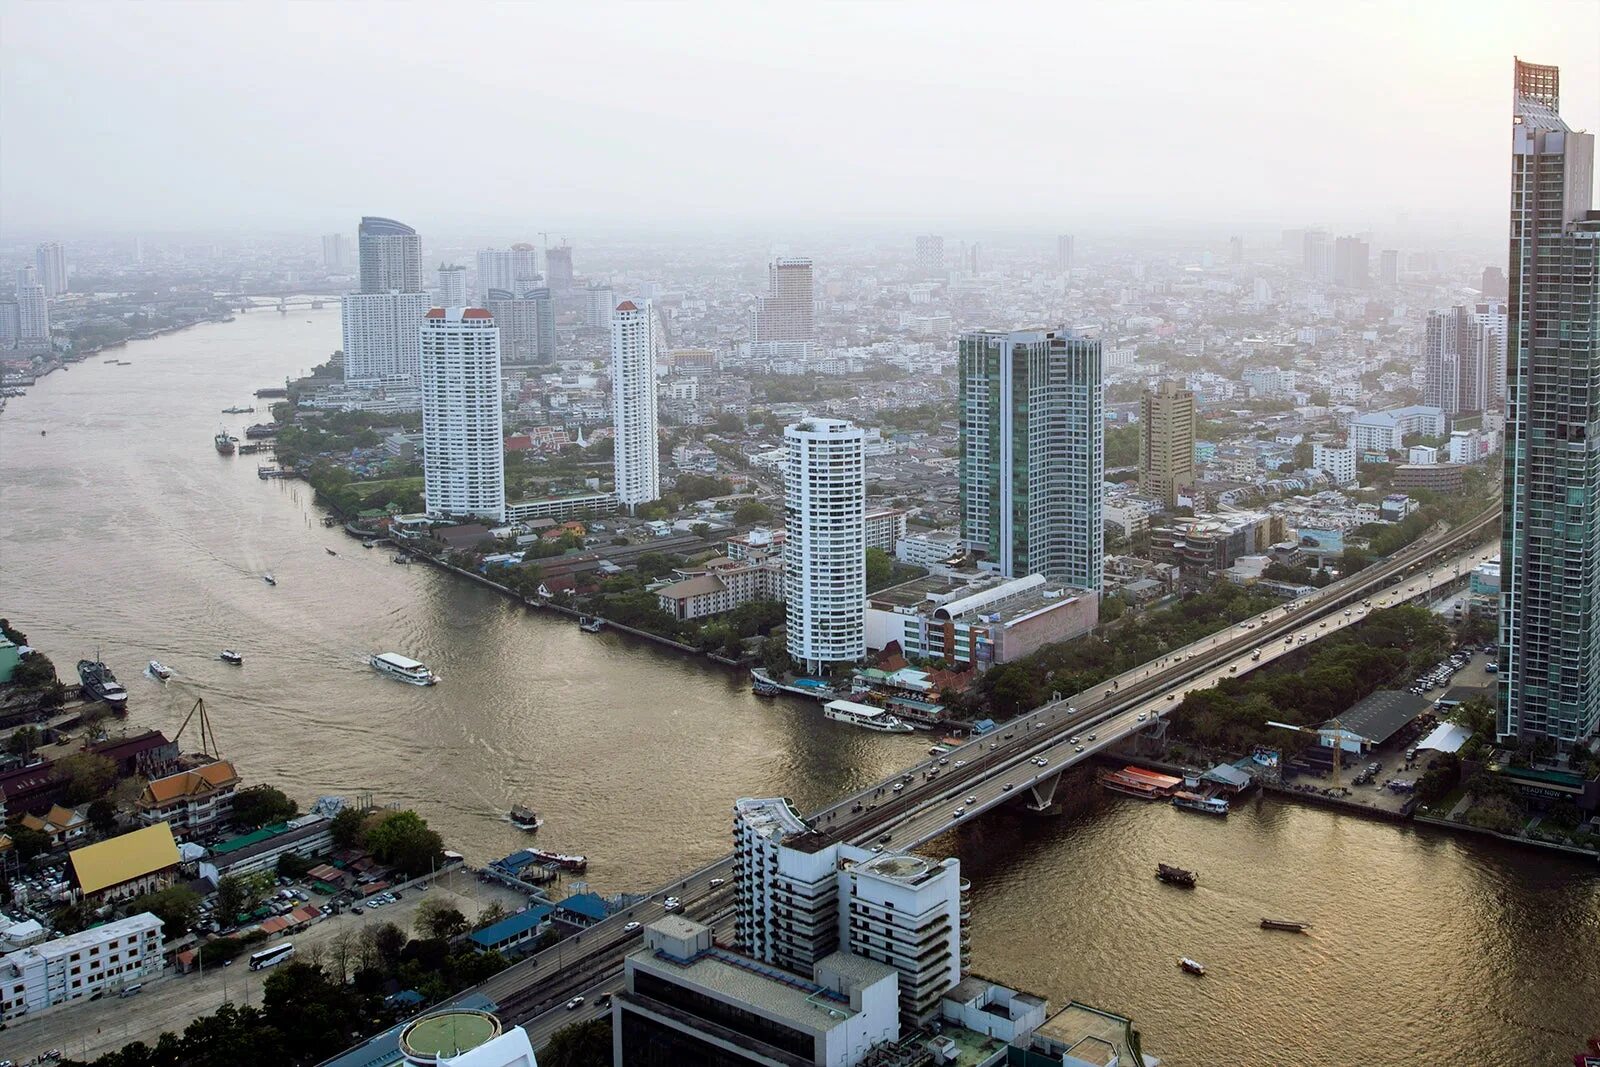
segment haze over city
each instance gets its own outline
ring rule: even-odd
[[[1600,1064],[1600,227],[1591,127],[1600,122],[1600,1],[1514,3],[381,3],[0,3],[0,1067],[1159,1067]]]
[[[1377,229],[1405,212],[1418,224],[1498,239],[1506,204],[1505,73],[1514,52],[1559,64],[1575,86],[1600,81],[1600,5],[1576,0],[1555,3],[1289,4],[1272,3],[984,4],[508,4],[446,8],[389,4],[5,4],[0,66],[5,232],[324,230],[366,212],[403,216],[428,233],[492,231],[526,225],[636,232],[753,225],[800,233],[836,226],[1058,227],[1066,219],[1083,231],[1317,222],[1351,230]],[[1600,93],[1579,92],[1566,107],[1575,129],[1600,126]]]

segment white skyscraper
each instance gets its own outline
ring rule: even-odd
[[[424,449],[424,495],[427,514],[441,517],[474,516],[495,522],[505,521],[503,456],[504,448],[498,330],[490,313],[483,308],[435,307],[425,313],[420,330]]]
[[[616,306],[614,290],[609,284],[591,283],[586,290],[587,300],[586,324],[592,328],[609,328],[611,324],[612,309]]]
[[[37,280],[44,288],[47,298],[54,298],[68,291],[66,263],[62,246],[56,242],[45,242],[37,246],[35,260],[38,276]]]
[[[467,301],[467,269],[461,266],[441,266],[437,272],[440,305],[447,307],[455,307],[464,306]]]
[[[433,303],[421,286],[420,239],[412,228],[389,218],[363,217],[358,237],[360,291],[342,297],[344,373],[346,382],[374,383],[404,379],[413,382],[418,371],[421,317]]]
[[[476,290],[481,301],[492,288],[520,294],[536,286],[539,278],[536,251],[532,245],[518,244],[509,249],[487,249],[477,253],[477,275]]]
[[[785,549],[785,589],[788,653],[811,673],[819,673],[832,664],[851,664],[865,656],[864,604],[866,592],[864,431],[844,420],[810,417],[786,427],[785,508],[787,535]]]
[[[337,274],[347,271],[350,265],[349,243],[345,234],[341,233],[323,235],[321,239],[322,247],[322,264],[330,273]]]
[[[48,344],[50,336],[50,322],[48,300],[45,287],[38,281],[38,273],[36,267],[28,266],[17,269],[16,296],[18,308],[18,340],[24,347],[38,347]]]
[[[415,379],[419,368],[420,325],[432,302],[427,292],[410,293],[350,293],[341,297],[345,381],[378,383]]]
[[[648,301],[642,309],[629,300],[618,305],[611,319],[611,365],[615,487],[619,503],[631,511],[660,497],[657,399],[654,373],[655,355],[652,325],[653,309]]]

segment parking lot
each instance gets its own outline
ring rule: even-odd
[[[163,1031],[181,1032],[195,1017],[212,1012],[226,1002],[261,1005],[262,984],[271,972],[250,972],[246,956],[228,966],[182,975],[169,968],[143,983],[143,990],[134,998],[107,997],[98,1001],[76,1002],[12,1023],[0,1036],[0,1058],[25,1062],[53,1047],[73,1057],[87,1061],[136,1040],[153,1045]],[[326,917],[266,946],[292,941],[299,956],[327,953],[335,940],[380,922],[391,922],[410,933],[419,903],[433,897],[461,911],[471,921],[493,902],[513,911],[524,903],[523,896],[498,885],[479,883],[471,871],[455,870],[441,876],[429,890],[407,889],[396,903],[374,909],[357,908],[340,915]],[[313,895],[313,904],[326,901]]]

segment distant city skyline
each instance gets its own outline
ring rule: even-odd
[[[325,233],[361,210],[389,210],[431,230],[509,226],[536,205],[554,222],[764,220],[777,224],[899,219],[927,233],[956,218],[1085,234],[1080,219],[1163,222],[1315,219],[1337,234],[1363,230],[1410,209],[1417,217],[1499,229],[1505,217],[1504,131],[1488,117],[1505,108],[1504,70],[1511,54],[1538,55],[1564,67],[1575,84],[1600,84],[1600,6],[1583,3],[1485,3],[1330,9],[1254,4],[1028,11],[1030,32],[1018,40],[1019,9],[975,20],[964,7],[927,6],[912,20],[894,6],[837,6],[827,20],[776,10],[732,20],[713,7],[637,8],[501,9],[489,37],[442,11],[338,7],[319,13],[317,33],[232,6],[99,7],[61,35],[62,5],[10,5],[0,55],[8,150],[0,164],[7,219],[69,232],[85,226],[305,226]],[[467,155],[434,154],[425,166],[372,166],[384,150],[446,123],[458,139],[480,136],[498,145],[494,169]],[[1077,166],[1077,145],[1096,138],[1110,113],[1137,115],[1142,132],[1115,167]],[[960,142],[963,155],[1005,151],[1026,140],[1036,160],[1029,169],[955,167],[948,146]],[[227,63],[200,64],[180,84],[147,76],[163,55],[205,55],[227,41]],[[777,75],[805,86],[780,124],[768,122],[762,85]],[[428,77],[395,77],[388,58],[425,39],[431,45]],[[1432,151],[1395,162],[1398,123],[1428,131]],[[351,124],[347,109],[365,99],[381,71],[388,107]],[[961,58],[979,49],[1005,52],[1009,62],[975,80]],[[533,31],[553,47],[533,78],[516,59]],[[1592,97],[1569,106],[1575,128],[1600,126],[1600,103]],[[1072,39],[1071,77],[1040,80],[1035,71],[1062,62],[1058,41]],[[109,122],[102,101],[115,96],[121,113],[160,116],[153,122]],[[508,145],[502,134],[505,114],[527,116],[526,136]],[[597,83],[587,75],[602,51],[612,76]],[[116,159],[116,194],[107,195],[103,164]]]

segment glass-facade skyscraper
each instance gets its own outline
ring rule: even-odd
[[[961,509],[964,541],[1010,578],[1036,574],[1080,588],[1098,591],[1102,583],[1103,529],[1103,399],[1101,343],[1098,338],[1061,328],[967,332],[960,337],[958,362],[961,430]]]
[[[1500,739],[1509,740],[1549,738],[1566,748],[1600,728],[1600,480],[1600,287],[1600,213],[1592,210],[1594,135],[1571,131],[1559,116],[1558,68],[1519,62],[1515,64],[1510,234],[1507,371],[1507,434],[1502,539]]]

